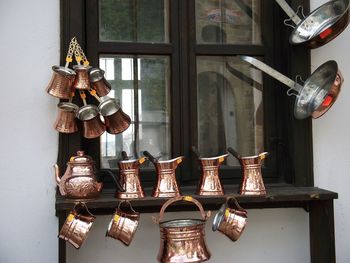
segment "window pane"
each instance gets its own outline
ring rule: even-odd
[[[147,150],[155,156],[161,156],[165,159],[169,159],[171,154],[170,113],[170,99],[169,95],[170,87],[170,77],[169,58],[165,56],[102,56],[100,59],[100,67],[106,71],[105,76],[110,76],[109,82],[112,84],[112,90],[108,96],[119,98],[123,111],[131,117],[132,123],[128,129],[121,134],[113,135],[106,133],[101,136],[101,159],[102,167],[107,168],[116,168],[122,150],[126,151],[128,156],[139,157],[141,151]]]
[[[263,112],[262,89],[262,77],[261,72],[252,68],[246,63],[235,57],[211,57],[201,56],[197,58],[197,99],[198,121],[198,149],[202,156],[209,157],[224,153],[228,147],[232,147],[238,151],[242,156],[254,155],[264,150],[263,139]],[[238,166],[239,164],[235,158],[230,155],[226,164],[232,166]]]
[[[99,5],[100,11],[99,15],[100,19],[99,23],[100,39],[102,41],[137,42],[145,42],[168,43],[169,41],[168,27],[169,9],[169,0],[100,0]]]
[[[260,16],[261,10],[260,6],[261,6],[260,0],[196,0],[196,35],[197,43],[208,44],[261,44],[261,21]]]

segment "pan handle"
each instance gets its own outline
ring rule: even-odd
[[[302,20],[300,18],[297,14],[288,4],[285,0],[275,0],[278,4],[284,11],[287,15],[294,23],[296,25],[300,24]]]
[[[149,158],[150,161],[155,164],[157,161],[155,157],[147,151],[143,151],[143,155]]]
[[[166,201],[163,205],[160,211],[158,219],[157,217],[152,217],[154,222],[157,224],[160,224],[163,219],[166,208],[170,205],[178,201],[185,201],[194,203],[199,209],[203,220],[205,220],[210,217],[211,213],[209,210],[207,213],[206,213],[203,208],[203,207],[199,201],[190,196],[182,196],[178,197],[174,197]]]

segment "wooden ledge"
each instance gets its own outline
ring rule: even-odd
[[[202,203],[205,209],[216,210],[224,203],[227,196],[234,196],[243,208],[272,208],[295,207],[301,207],[307,210],[310,202],[323,201],[337,199],[338,195],[337,193],[315,187],[297,187],[289,185],[266,185],[267,195],[263,197],[243,196],[237,194],[238,186],[225,186],[226,196],[201,196],[193,194],[196,189],[193,187],[181,187],[182,195],[190,195]],[[114,197],[115,189],[106,189],[101,194],[99,198],[91,200],[84,200],[88,207],[96,214],[112,214],[114,210],[118,205],[121,200]],[[146,197],[142,199],[134,199],[130,200],[135,210],[141,212],[159,212],[160,208],[167,198],[157,198],[151,197],[151,189],[146,189]],[[77,200],[65,198],[57,194],[56,201],[56,213],[63,212],[72,209]],[[194,205],[184,202],[179,202],[169,207],[169,211],[188,211],[197,209]]]

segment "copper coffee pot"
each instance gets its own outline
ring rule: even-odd
[[[62,133],[73,133],[78,131],[77,123],[76,118],[76,114],[78,110],[78,106],[76,104],[69,102],[62,102],[57,105],[57,106],[59,110],[57,118],[54,125],[54,128],[58,131]]]
[[[109,93],[111,89],[111,85],[108,83],[104,77],[105,71],[101,69],[97,68],[94,68],[90,70],[90,80],[92,84],[94,90],[96,90],[98,96],[105,96]]]
[[[192,147],[192,151],[196,154],[200,162],[202,174],[201,173],[200,181],[198,186],[197,193],[199,195],[215,196],[219,196],[224,195],[224,189],[220,180],[219,175],[219,169],[220,165],[224,162],[228,154],[226,154],[214,157],[206,158],[200,157],[199,153],[195,147]]]
[[[96,173],[95,170],[95,163],[91,157],[87,155],[85,155],[84,151],[78,151],[76,156],[72,156],[67,164],[67,168],[64,175],[60,179],[60,173],[59,168],[57,164],[54,165],[55,169],[55,178],[56,182],[59,187],[59,190],[62,196],[66,196],[67,198],[86,199],[93,198],[97,197],[100,193],[103,185],[102,182],[98,182],[98,177],[101,177],[107,174],[107,175],[111,176],[113,180],[117,185],[118,191],[122,192],[123,190],[115,176],[110,170],[101,170]]]
[[[117,191],[116,197],[122,199],[129,199],[144,198],[145,194],[140,181],[139,172],[139,168],[141,164],[145,161],[145,157],[143,157],[136,159],[129,160],[125,151],[123,151],[122,154],[123,160],[118,163],[119,168],[120,172],[120,184],[124,191]]]
[[[239,192],[242,195],[247,195],[262,196],[266,195],[266,191],[265,186],[263,181],[261,169],[263,161],[269,153],[265,152],[255,156],[249,156],[243,157],[232,148],[229,146],[228,150],[231,154],[239,160],[241,165],[243,169],[243,180]]]
[[[155,197],[168,197],[166,198],[173,197],[181,195],[179,189],[176,179],[176,175],[175,171],[177,167],[182,161],[184,157],[182,156],[169,160],[159,161],[152,156],[147,150],[142,153],[155,165],[157,174],[157,182],[153,190],[152,196]]]
[[[205,235],[205,225],[206,221],[210,216],[210,211],[206,213],[203,208],[200,202],[190,196],[181,196],[179,197],[175,197],[168,200],[164,203],[160,211],[158,218],[153,217],[153,221],[157,224],[159,224],[160,229],[161,241],[157,259],[162,263],[173,263],[196,262],[203,262],[209,260],[211,256],[206,244]],[[184,201],[194,203],[199,208],[202,218],[203,219],[178,219],[163,221],[165,209],[170,205],[178,201]]]
[[[89,71],[91,68],[91,66],[85,65],[76,65],[72,67],[75,70],[76,74],[75,81],[74,79],[73,86],[74,88],[80,90],[89,90],[90,88],[90,82]]]

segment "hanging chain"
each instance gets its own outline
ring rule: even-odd
[[[86,57],[80,45],[77,42],[76,49],[76,50],[79,55],[80,61],[84,62],[83,63],[83,65],[88,66],[89,64],[89,62]]]
[[[77,42],[75,37],[73,37],[70,42],[69,45],[67,55],[65,60],[66,62],[65,67],[68,67],[69,65],[73,60],[73,54],[76,48],[76,46]]]

